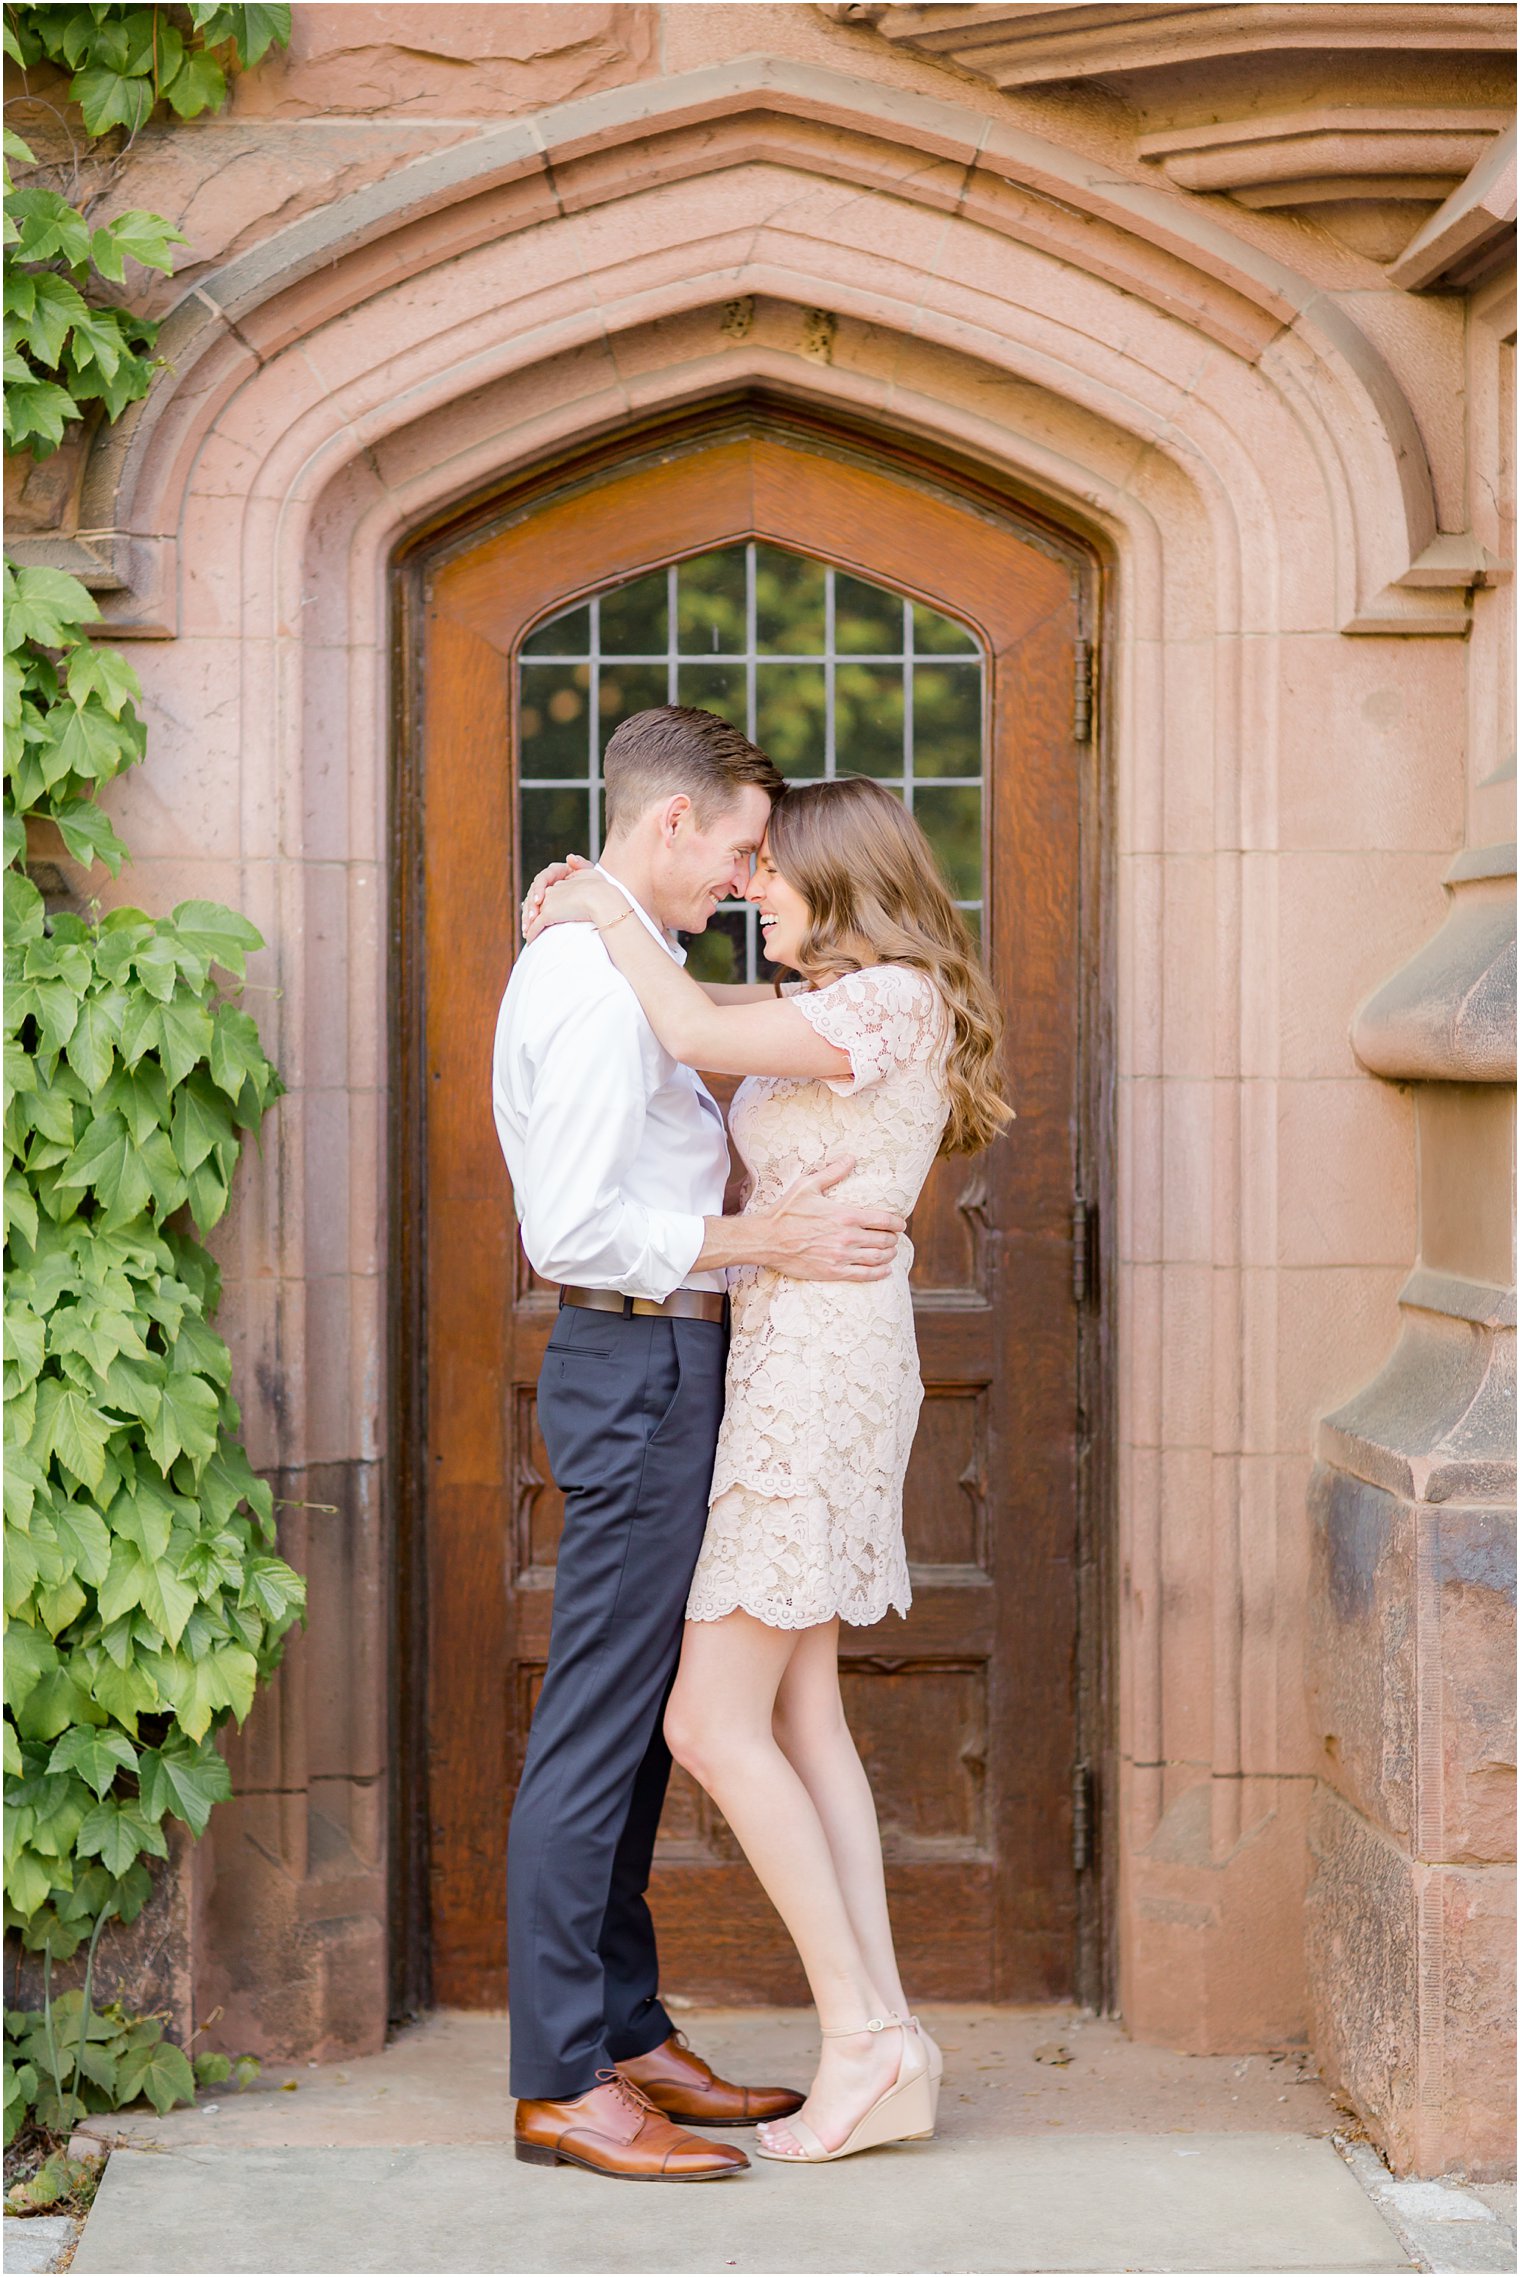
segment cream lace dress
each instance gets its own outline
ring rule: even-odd
[[[902,1527],[902,1487],[923,1396],[909,1289],[912,1244],[903,1236],[890,1278],[869,1284],[794,1280],[766,1267],[731,1268],[732,1338],[707,1529],[688,1601],[687,1619],[711,1621],[740,1608],[772,1627],[804,1628],[837,1618],[866,1626],[911,1603]],[[790,991],[789,998],[826,1040],[848,1053],[853,1073],[845,1079],[747,1078],[734,1096],[729,1125],[751,1177],[746,1210],[766,1208],[793,1178],[849,1153],[857,1167],[833,1192],[839,1199],[880,1202],[908,1215],[936,1156],[949,1107],[943,1079],[944,1005],[926,975],[886,964],[852,974],[814,992]]]

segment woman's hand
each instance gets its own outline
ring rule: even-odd
[[[521,912],[521,921],[525,941],[532,938],[536,920],[539,916],[544,895],[550,886],[566,879],[579,870],[591,869],[593,865],[584,857],[572,853],[565,861],[552,863],[538,872],[526,890]]]
[[[620,890],[596,874],[589,864],[568,871],[560,882],[548,884],[539,895],[536,913],[525,927],[524,940],[529,943],[550,926],[563,923],[590,923],[601,928],[631,910],[632,905]]]

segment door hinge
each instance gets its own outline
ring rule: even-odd
[[[1079,637],[1074,643],[1073,739],[1079,743],[1091,740],[1094,685],[1093,645],[1090,639]]]
[[[1079,1873],[1090,1867],[1092,1856],[1092,1819],[1093,1785],[1090,1765],[1085,1761],[1074,1764],[1072,1779],[1072,1857],[1074,1870]]]
[[[1085,1304],[1091,1296],[1095,1277],[1096,1225],[1096,1210],[1086,1199],[1079,1194],[1073,1200],[1071,1215],[1072,1257],[1072,1292],[1077,1305]]]

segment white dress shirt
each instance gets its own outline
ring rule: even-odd
[[[704,1218],[720,1215],[730,1159],[721,1111],[695,1072],[673,1059],[658,1042],[633,991],[612,963],[597,931],[587,924],[554,925],[526,947],[514,966],[498,1016],[493,1055],[493,1110],[513,1187],[525,1250],[536,1272],[551,1281],[661,1300],[681,1285],[723,1291],[723,1271],[693,1271],[705,1235]],[[617,880],[640,921],[679,962],[685,956]]]

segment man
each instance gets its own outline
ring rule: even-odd
[[[723,1395],[727,1334],[724,1268],[765,1263],[805,1279],[882,1278],[903,1222],[879,1208],[842,1209],[825,1198],[849,1162],[797,1181],[770,1213],[722,1216],[729,1153],[721,1113],[696,1074],[667,1056],[592,927],[562,926],[540,935],[516,961],[494,1039],[493,1105],[531,1263],[562,1292],[538,1387],[540,1425],[565,1505],[548,1661],[511,1822],[508,1864],[511,2060],[518,2158],[636,2179],[704,2180],[744,2169],[744,2153],[697,2138],[678,2123],[733,2125],[789,2115],[804,2099],[788,2089],[748,2089],[723,2081],[676,2035],[658,1997],[658,1956],[645,1891],[671,1761],[660,1727],[678,1656],[685,1599],[702,1540]],[[625,720],[604,753],[608,837],[600,866],[628,898],[619,922],[642,923],[677,957],[676,932],[702,932],[720,902],[743,893],[781,778],[763,752],[711,712],[663,706]]]

